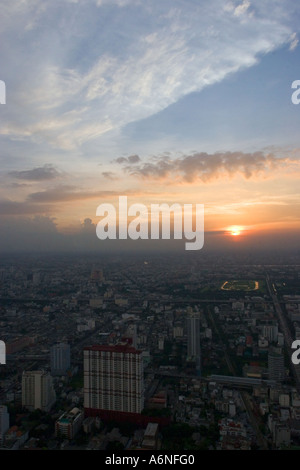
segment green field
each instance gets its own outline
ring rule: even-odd
[[[224,282],[221,287],[222,290],[233,291],[231,290],[238,291],[236,290],[245,291],[252,291],[257,290],[259,289],[259,285],[258,281],[250,280],[230,280]]]

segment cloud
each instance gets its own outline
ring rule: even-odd
[[[68,240],[61,234],[57,230],[55,219],[41,215],[37,215],[34,217],[25,217],[3,218],[0,229],[0,251],[5,253],[12,252],[55,252],[69,249],[68,248],[68,242],[70,245],[70,240]]]
[[[174,178],[178,181],[191,183],[195,181],[201,181],[207,183],[220,178],[231,178],[236,175],[242,175],[246,180],[260,175],[267,176],[274,170],[281,168],[287,168],[291,163],[299,165],[299,161],[286,158],[275,157],[274,155],[261,152],[250,153],[236,152],[228,152],[211,154],[200,152],[174,159],[166,156],[158,159],[153,162],[148,162],[134,168],[126,167],[125,171],[129,172],[131,175],[140,176],[147,179],[157,179]]]
[[[235,3],[225,9],[223,0],[203,2],[173,0],[141,2],[125,0],[46,1],[36,0],[29,1],[11,0],[3,5],[3,19],[1,27],[1,42],[10,44],[9,50],[0,52],[0,63],[5,63],[6,81],[8,85],[10,106],[6,108],[5,123],[1,128],[0,133],[13,139],[24,138],[34,143],[45,144],[57,149],[73,150],[78,149],[87,143],[132,122],[146,118],[164,109],[188,94],[221,81],[230,74],[256,64],[260,55],[270,52],[289,42],[294,29],[292,25],[293,15],[289,11],[290,2],[276,2],[276,9],[272,0]],[[291,44],[292,48],[296,47],[294,38]],[[115,6],[123,7],[120,12]],[[99,14],[105,8],[105,15]]]
[[[132,155],[128,157],[120,157],[113,161],[119,164],[124,164],[122,163],[131,164],[135,164],[141,161],[140,157],[137,155]]]
[[[242,3],[237,6],[234,10],[234,15],[236,16],[240,16],[245,14],[248,10],[251,4],[250,1],[246,0],[244,0]]]
[[[27,201],[20,202],[8,200],[0,200],[0,215],[3,216],[27,215],[44,214],[49,212],[50,208],[44,205],[38,206]]]
[[[25,183],[21,183],[13,182],[15,183],[8,184],[7,187],[14,188],[24,188],[30,186],[29,184]]]
[[[110,197],[115,196],[120,194],[115,191],[89,191],[79,190],[73,186],[59,186],[44,191],[40,191],[29,194],[27,200],[31,202],[40,203],[49,203],[66,202],[71,201],[93,199]]]
[[[0,199],[0,215],[6,216],[27,215],[37,215],[41,214],[45,215],[66,210],[61,203],[92,200],[94,199],[100,201],[104,199],[113,199],[117,201],[120,195],[126,195],[129,197],[152,196],[157,194],[151,191],[129,189],[121,190],[108,190],[90,191],[81,189],[81,190],[74,186],[63,185],[61,186],[56,186],[43,191],[38,191],[29,194],[24,201],[16,201],[9,199]]]
[[[140,157],[137,155],[132,155],[128,157],[128,162],[131,164],[135,164],[139,162],[140,161]]]
[[[104,176],[104,178],[114,181],[115,180],[119,178],[115,175],[115,173],[107,171],[103,172],[102,171],[102,176]]]
[[[118,157],[117,159],[112,162],[115,162],[119,164],[127,163],[128,162],[127,158],[123,157]]]
[[[94,232],[92,233],[95,234],[96,225],[94,224],[90,218],[85,218],[82,224],[81,225],[81,230],[88,233]]]
[[[37,181],[50,180],[55,179],[62,175],[57,171],[55,167],[50,164],[47,164],[42,167],[38,167],[31,170],[15,171],[10,172],[9,175],[15,178],[23,180],[33,181]]]
[[[69,202],[73,201],[97,199],[117,198],[121,195],[136,196],[144,196],[153,194],[153,192],[149,192],[142,190],[127,189],[119,190],[103,190],[95,191],[81,190],[74,186],[57,186],[43,191],[39,191],[29,194],[26,201],[29,203],[44,204],[52,204],[60,202]]]
[[[107,4],[111,5],[114,4],[120,7],[124,7],[130,5],[138,5],[142,2],[139,0],[96,0],[96,5],[100,7]],[[76,1],[78,0],[74,0]]]
[[[297,33],[294,33],[291,35],[290,42],[291,40],[289,50],[291,51],[295,50],[299,42],[299,40],[297,36]]]

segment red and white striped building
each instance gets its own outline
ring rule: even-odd
[[[84,348],[84,406],[85,410],[89,415],[93,415],[97,414],[97,410],[104,410],[129,413],[141,413],[144,406],[144,392],[142,351],[136,349],[127,343],[113,345],[96,345]]]

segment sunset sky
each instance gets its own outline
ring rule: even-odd
[[[117,205],[119,195],[127,195],[129,203],[205,204],[205,243],[268,246],[280,243],[299,246],[300,235],[300,106],[292,103],[292,82],[300,79],[300,3],[292,0],[37,0],[0,0],[1,10],[0,37],[0,79],[6,83],[6,104],[0,105],[1,182],[0,187],[0,251],[98,247],[101,242],[96,238],[95,226],[99,220],[95,213],[99,204],[108,202]]]

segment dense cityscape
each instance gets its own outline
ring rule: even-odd
[[[102,255],[7,255],[2,257],[0,268],[1,329],[2,361],[0,365],[0,449],[99,450],[157,450],[184,451],[209,450],[300,449],[300,393],[299,366],[293,365],[291,343],[300,337],[300,255],[282,255],[203,254],[197,255],[137,254]]]

